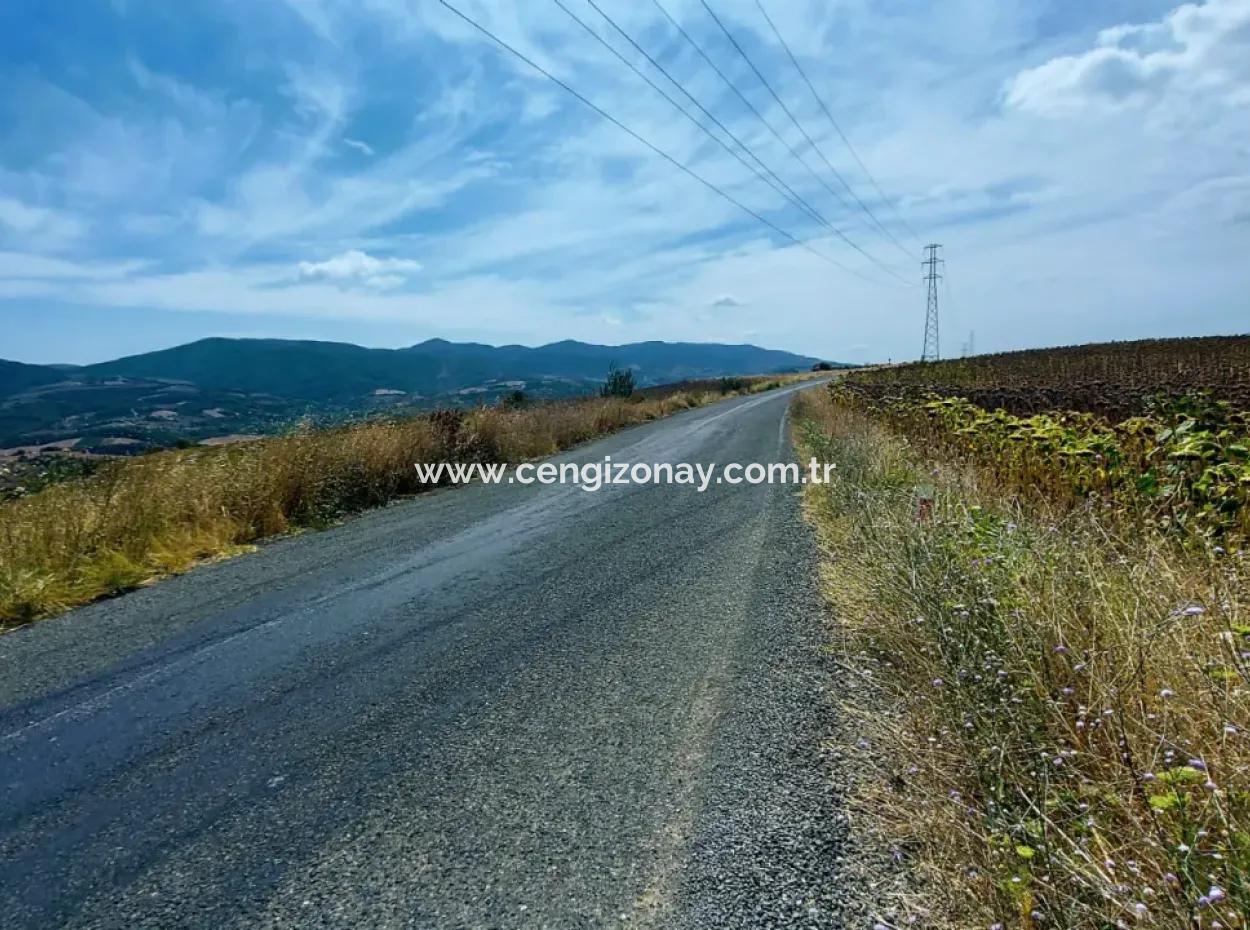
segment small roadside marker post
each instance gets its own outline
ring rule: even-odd
[[[931,485],[921,485],[916,488],[916,521],[921,523],[928,522],[932,519],[933,510],[935,499],[935,488]]]

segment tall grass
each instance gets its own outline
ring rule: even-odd
[[[837,613],[841,659],[854,692],[846,713],[862,715],[860,731],[879,751],[863,755],[875,767],[857,807],[862,824],[885,834],[916,867],[923,895],[896,904],[926,927],[1101,928],[1245,927],[1250,907],[1250,644],[1245,555],[1181,550],[1159,535],[1144,535],[1119,527],[1103,510],[1050,508],[1034,497],[1026,503],[970,465],[925,461],[907,441],[816,390],[796,399],[796,420],[804,453],[839,464],[836,483],[807,489],[807,506],[826,548],[825,590]],[[917,487],[937,489],[932,518],[919,519]]]
[[[234,553],[260,539],[299,528],[320,526],[341,516],[427,489],[418,479],[414,463],[471,461],[514,462],[549,455],[609,432],[739,393],[765,389],[793,379],[760,377],[747,379],[735,391],[657,391],[636,399],[598,398],[514,407],[487,407],[324,430],[300,430],[286,436],[230,446],[169,451],[113,463],[86,479],[67,482],[0,506],[0,629],[44,617],[95,598],[128,590],[160,575],[182,571],[205,558]]]

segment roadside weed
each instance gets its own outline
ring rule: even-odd
[[[859,798],[862,819],[884,833],[913,862],[927,894],[909,908],[930,927],[1244,927],[1250,908],[1250,698],[1247,691],[1250,626],[1243,555],[1178,544],[1167,532],[1145,533],[1116,510],[1023,494],[1012,478],[934,454],[935,445],[891,432],[861,408],[839,402],[827,392],[811,392],[794,403],[803,453],[838,462],[838,482],[807,488],[807,508],[826,548],[825,591],[836,609],[843,663],[874,686],[877,711],[864,716],[861,732],[884,748],[885,765]],[[933,518],[918,522],[910,489],[923,480],[938,489]]]

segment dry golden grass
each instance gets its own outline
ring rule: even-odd
[[[905,441],[813,390],[794,402],[804,453],[839,464],[836,484],[807,489],[807,508],[826,549],[825,588],[838,616],[840,661],[847,669],[847,712],[861,714],[859,730],[877,751],[864,753],[865,765],[879,765],[857,807],[861,824],[885,834],[915,867],[922,894],[893,904],[928,927],[1111,928],[1245,927],[1250,903],[1250,643],[1245,555],[1180,551],[1163,537],[1132,534],[1090,510],[1049,510],[1035,500],[1024,506],[972,467],[922,462]],[[919,522],[914,491],[920,483],[936,487],[934,518]]]
[[[47,616],[93,599],[131,589],[161,575],[183,571],[202,559],[235,553],[259,539],[300,528],[319,526],[348,514],[426,489],[418,480],[413,463],[472,461],[513,462],[549,455],[600,435],[739,393],[762,390],[795,380],[792,376],[747,378],[735,391],[673,391],[630,399],[594,398],[509,408],[490,407],[317,431],[304,429],[287,436],[228,446],[170,451],[117,462],[87,479],[55,485],[28,497],[0,504],[0,630]]]

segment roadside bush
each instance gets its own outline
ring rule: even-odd
[[[606,380],[600,391],[602,398],[629,398],[635,391],[635,380],[632,370],[617,368],[614,364],[610,369]]]

